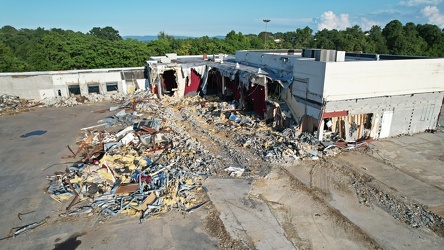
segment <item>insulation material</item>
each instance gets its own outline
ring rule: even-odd
[[[187,81],[186,77],[182,74],[181,68],[175,68],[175,72],[176,77],[175,82],[176,80],[177,91],[173,92],[175,96],[180,98],[184,97],[184,93],[186,89]]]
[[[205,73],[207,69],[207,66],[205,65],[187,64],[182,64],[181,67],[182,73],[184,78],[188,77],[191,75],[191,71],[194,70],[195,72],[196,73],[202,77]]]

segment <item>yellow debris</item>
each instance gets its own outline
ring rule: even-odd
[[[130,165],[126,165],[129,169],[129,170],[133,171],[138,167],[134,164],[128,164]]]
[[[70,179],[70,182],[73,183],[78,183],[82,180],[76,175],[75,174],[74,178]]]
[[[126,175],[122,175],[121,178],[121,183],[123,184],[130,183],[131,182],[131,178],[130,177]]]
[[[61,194],[56,194],[58,195],[52,194],[51,193],[51,198],[52,198],[57,201],[59,202],[63,202],[71,198],[74,195],[71,193],[63,193]]]
[[[142,157],[140,156],[135,158],[137,159],[135,160],[139,161],[139,165],[143,167],[145,167],[147,165],[147,161]]]
[[[112,174],[108,172],[109,171],[105,168],[102,168],[97,171],[97,172],[101,179],[103,179],[112,184],[114,184],[114,180]]]
[[[122,157],[121,161],[124,162],[129,163],[133,163],[135,159],[136,158],[132,155],[124,155],[126,156]]]

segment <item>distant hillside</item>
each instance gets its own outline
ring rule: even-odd
[[[154,40],[157,40],[157,36],[122,36],[123,39],[133,39],[146,42]]]
[[[156,36],[152,36],[148,35],[146,36],[122,36],[123,39],[133,39],[145,42],[148,42],[153,40],[157,40],[159,38]],[[184,36],[173,36],[178,39],[196,38],[198,37]],[[224,36],[214,36],[214,38],[223,39],[226,37]]]

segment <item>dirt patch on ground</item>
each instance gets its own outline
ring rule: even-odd
[[[220,214],[211,203],[208,214],[206,218],[206,229],[212,237],[217,238],[219,243],[219,249],[235,249],[235,250],[239,249],[245,250],[252,247],[247,247],[245,241],[244,243],[239,240],[234,240],[227,231],[223,223],[220,218]],[[254,244],[247,244],[251,246]]]

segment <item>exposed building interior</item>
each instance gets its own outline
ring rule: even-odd
[[[216,95],[223,100],[233,102],[237,110],[252,111],[264,119],[276,129],[283,129],[289,126],[298,126],[300,130],[316,134],[318,139],[327,141],[331,140],[356,141],[371,138],[382,138],[405,134],[411,134],[435,129],[443,100],[444,92],[444,70],[441,66],[444,59],[355,53],[347,53],[343,51],[312,49],[297,50],[237,51],[236,55],[214,55],[178,56],[173,53],[150,58],[145,67],[133,68],[88,70],[52,72],[0,73],[0,86],[10,86],[11,93],[33,99],[95,94],[110,94],[115,92],[130,93],[136,90],[147,90],[157,94],[161,99],[163,95],[179,98],[196,95]]]
[[[443,59],[431,58],[361,54],[330,50],[318,50],[306,49],[302,51],[238,51],[235,57],[219,55],[210,60],[206,60],[201,57],[180,57],[168,55],[164,57],[153,57],[147,63],[148,79],[154,90],[160,96],[166,94],[181,97],[198,93],[202,95],[209,93],[217,94],[225,100],[233,100],[239,109],[253,111],[272,123],[279,129],[294,123],[302,130],[317,134],[319,140],[332,140],[355,141],[371,138],[382,138],[405,134],[411,134],[435,129],[443,100],[443,88],[444,72],[440,67]],[[157,90],[167,86],[175,86],[162,91]]]

